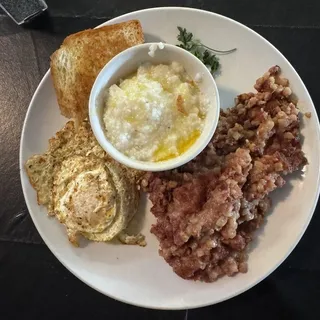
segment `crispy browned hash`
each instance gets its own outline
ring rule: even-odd
[[[151,210],[158,221],[152,227],[151,232],[156,235],[160,243],[160,254],[172,267],[174,271],[183,278],[212,282],[224,275],[232,276],[239,272],[247,272],[246,249],[253,238],[253,232],[260,227],[270,206],[269,193],[285,184],[284,177],[294,171],[301,169],[307,162],[301,148],[299,137],[299,112],[293,100],[288,80],[279,76],[280,70],[279,66],[275,66],[256,81],[255,87],[257,93],[248,93],[239,95],[233,108],[221,112],[218,127],[212,140],[203,152],[191,162],[175,170],[158,173],[148,173],[141,182],[143,189],[148,192],[153,206]]]

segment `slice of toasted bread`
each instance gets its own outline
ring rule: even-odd
[[[130,21],[94,29],[90,29],[68,36],[63,42],[60,48],[52,54],[50,64],[54,87],[56,92],[58,102],[62,115],[70,118],[74,118],[79,122],[88,117],[88,102],[91,89],[98,74],[107,62],[120,52],[130,47],[144,42],[144,38],[142,28],[140,22],[135,19]]]

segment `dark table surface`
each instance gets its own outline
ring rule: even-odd
[[[89,27],[93,27],[113,17],[132,11],[149,7],[173,5],[195,7],[219,13],[235,19],[249,26],[271,41],[289,60],[299,73],[308,88],[316,106],[320,105],[319,91],[320,51],[320,1],[316,0],[293,1],[289,0],[271,0],[267,1],[247,0],[180,0],[176,1],[162,0],[110,0],[106,1],[94,0],[47,0],[50,15],[38,19],[29,28],[16,26],[10,19],[0,12],[0,212],[0,319],[18,319],[22,317],[29,319],[91,318],[114,317],[118,319],[207,319],[223,316],[227,319],[233,319],[241,315],[246,319],[282,319],[286,316],[290,319],[320,319],[319,299],[320,295],[320,251],[318,238],[320,223],[319,209],[318,208],[305,235],[295,250],[283,264],[270,276],[248,292],[215,306],[190,311],[155,311],[130,306],[113,300],[95,291],[84,284],[63,267],[44,244],[32,222],[25,204],[20,184],[18,159],[20,137],[23,121],[32,95],[42,77],[49,67],[49,56],[60,44],[67,34]]]

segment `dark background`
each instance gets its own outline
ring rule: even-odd
[[[242,317],[246,319],[282,319],[286,316],[290,319],[320,319],[319,299],[320,295],[320,252],[318,239],[320,223],[318,208],[304,237],[292,254],[274,273],[261,283],[244,294],[217,305],[201,309],[185,311],[155,311],[134,307],[115,301],[96,292],[84,284],[65,269],[44,244],[34,226],[27,210],[20,185],[18,156],[20,137],[23,121],[32,95],[42,77],[49,67],[49,56],[60,44],[66,35],[89,27],[93,27],[111,18],[132,11],[149,7],[174,5],[201,8],[222,14],[235,19],[254,29],[276,46],[290,61],[303,79],[317,107],[320,102],[319,93],[320,49],[320,1],[316,0],[292,1],[288,0],[270,0],[266,1],[250,0],[181,0],[177,1],[161,0],[47,0],[50,17],[46,16],[36,20],[30,27],[19,27],[0,11],[0,319],[16,319],[24,317],[28,319],[93,318],[114,317],[118,319],[208,319],[220,317],[231,319]]]

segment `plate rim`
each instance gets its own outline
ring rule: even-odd
[[[72,270],[59,256],[52,247],[49,240],[44,233],[40,229],[36,217],[32,212],[30,203],[26,195],[26,188],[28,187],[23,184],[25,167],[22,157],[23,144],[25,132],[28,120],[30,116],[31,108],[37,95],[44,85],[44,83],[50,75],[50,67],[42,78],[33,94],[29,104],[27,110],[24,120],[20,138],[19,155],[19,161],[20,181],[22,188],[24,199],[28,209],[29,214],[39,234],[46,245],[52,253],[64,267],[81,281],[91,288],[108,297],[118,301],[143,308],[159,310],[178,310],[195,309],[217,304],[230,299],[247,291],[258,284],[265,279],[272,273],[285,261],[295,248],[300,241],[310,223],[315,211],[319,199],[320,189],[320,166],[317,177],[317,189],[314,195],[313,207],[310,211],[305,223],[302,227],[300,233],[287,252],[279,262],[265,274],[256,281],[245,287],[236,291],[227,297],[224,297],[213,302],[197,303],[191,306],[183,305],[167,307],[163,305],[136,303],[124,298],[118,297],[112,294],[107,294],[98,288],[91,284],[84,278],[75,271]],[[320,146],[320,127],[318,115],[312,99],[309,92],[297,71],[283,54],[270,42],[258,33],[252,29],[238,21],[223,15],[211,11],[188,7],[168,6],[162,7],[153,7],[134,11],[109,19],[94,28],[98,28],[110,24],[115,23],[115,20],[128,18],[132,15],[148,12],[157,11],[163,11],[172,10],[191,11],[218,17],[229,21],[245,29],[259,38],[274,49],[286,62],[292,69],[311,102],[311,107],[313,112],[312,116],[317,120],[317,142]]]

